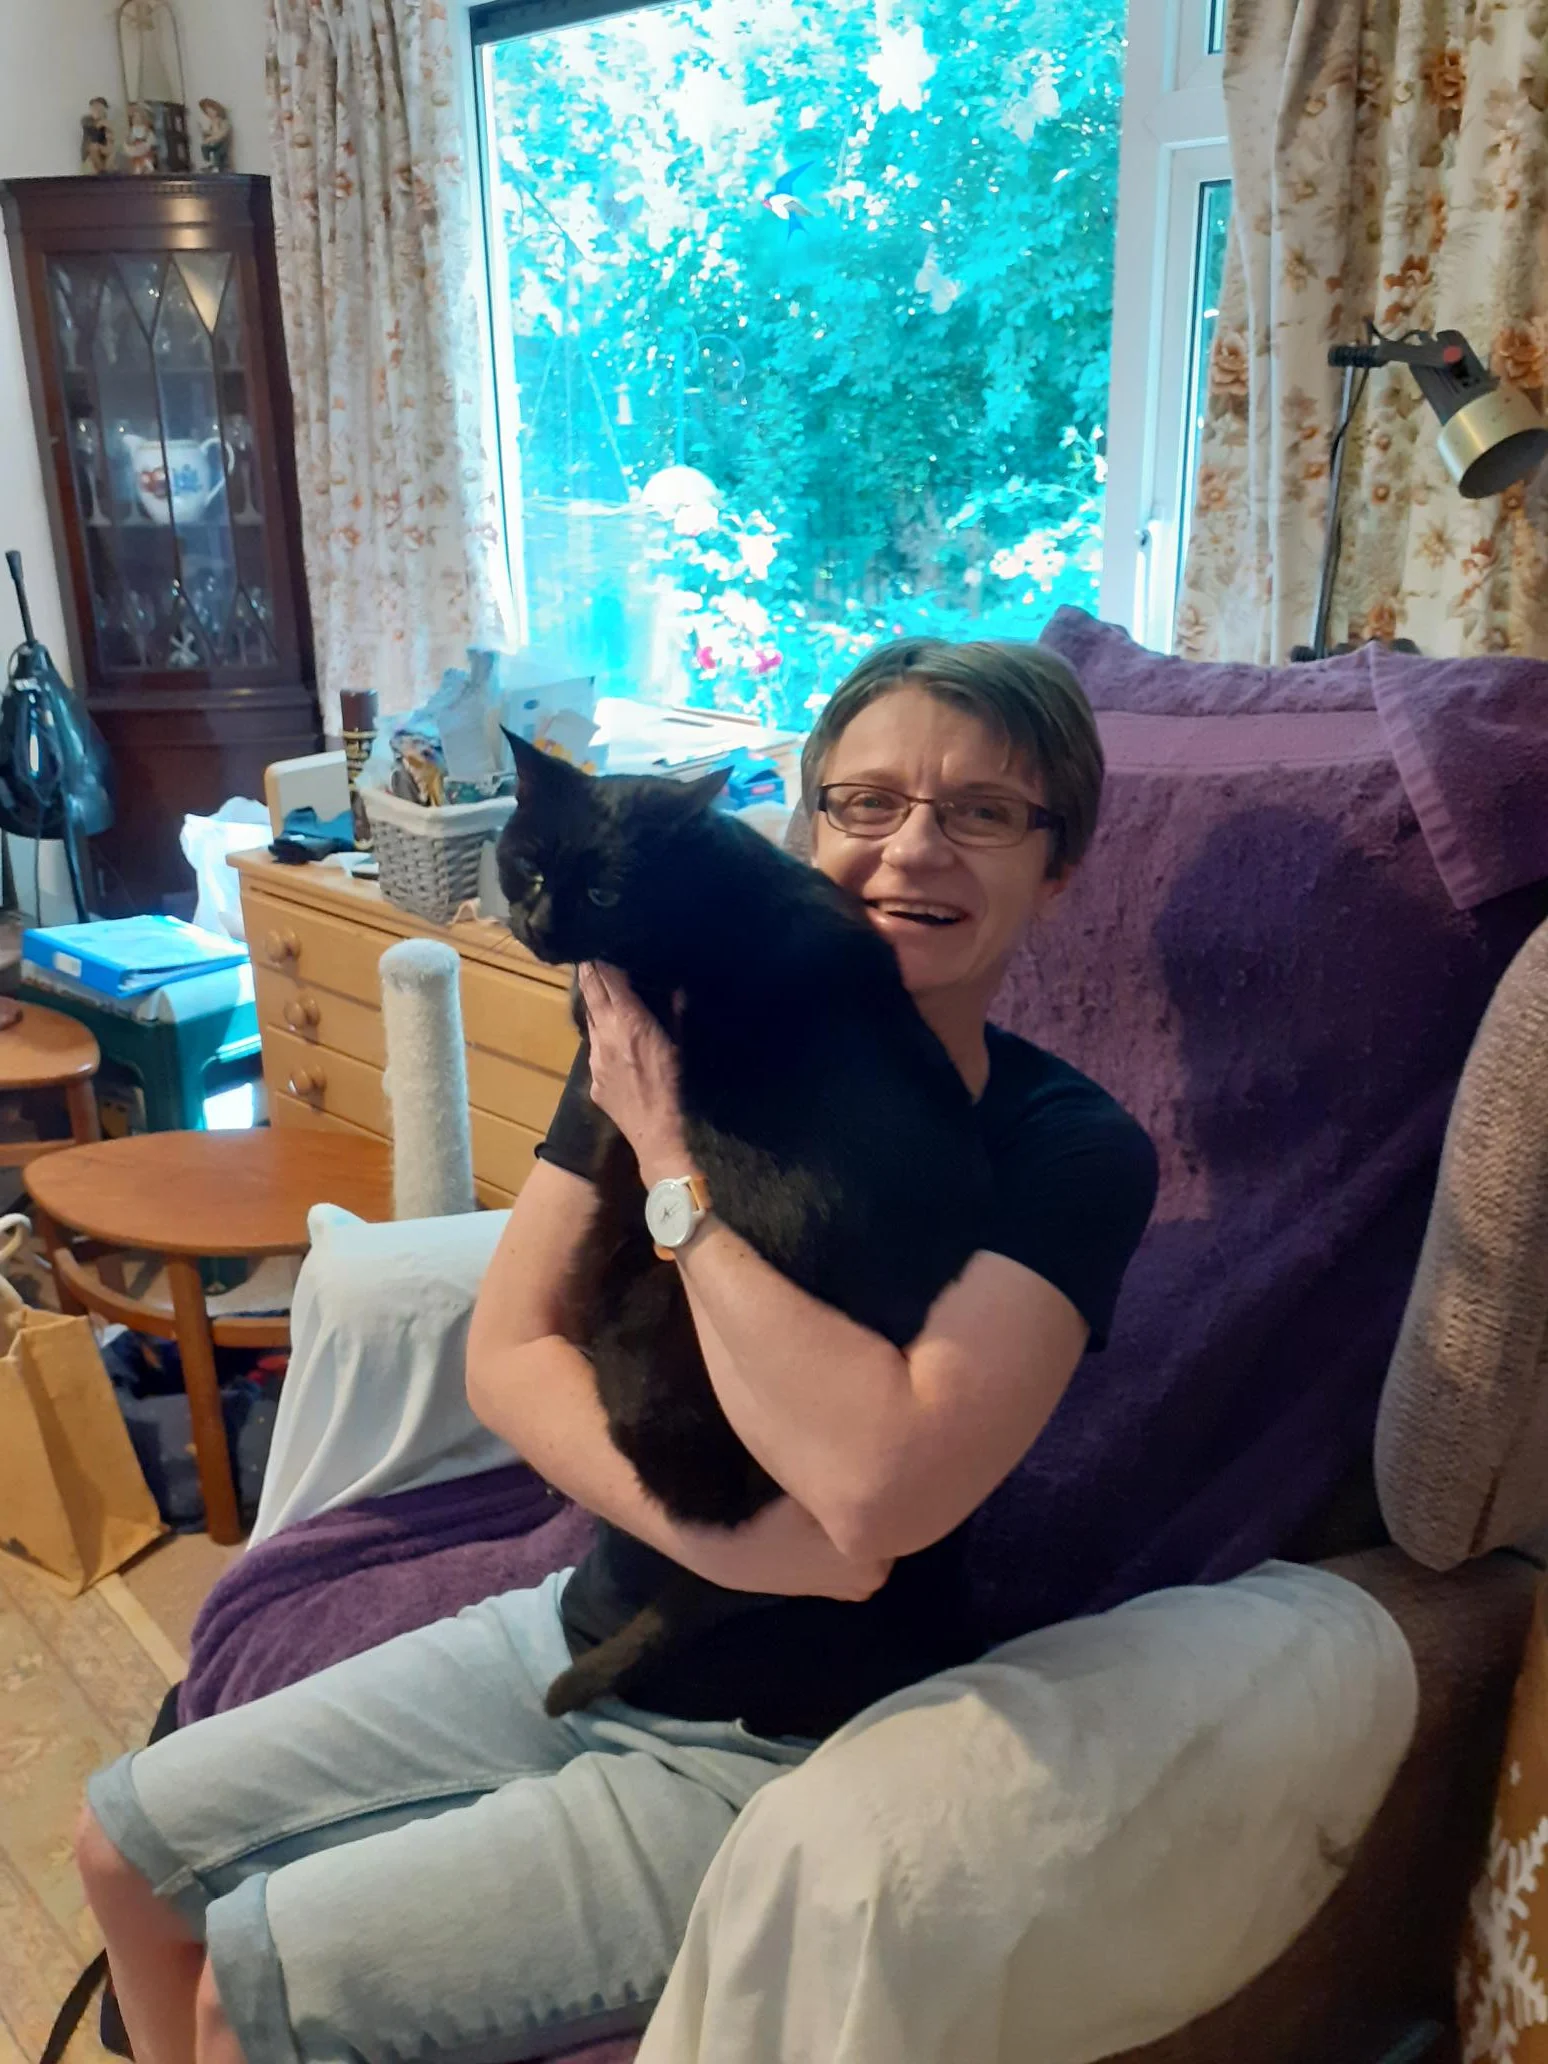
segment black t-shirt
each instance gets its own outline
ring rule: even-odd
[[[739,1719],[759,1734],[822,1737],[880,1696],[983,1652],[963,1590],[962,1541],[972,1516],[943,1540],[896,1563],[888,1582],[861,1604],[811,1598],[749,1598],[745,1611],[631,1676],[628,1695],[635,1704],[685,1719]],[[1089,1324],[1091,1348],[1104,1346],[1124,1272],[1149,1218],[1157,1188],[1157,1162],[1149,1137],[1109,1094],[1068,1064],[1010,1033],[989,1028],[990,1077],[976,1108],[995,1178],[998,1215],[988,1245],[1060,1289]],[[612,1633],[658,1592],[671,1562],[624,1531],[601,1522],[596,1545],[568,1582],[560,1606],[571,1653],[582,1654]],[[555,1165],[589,1177],[597,1122],[583,1047],[539,1155]],[[1007,1472],[1022,1458],[1006,1455]]]

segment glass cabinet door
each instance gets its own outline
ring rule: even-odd
[[[262,671],[278,664],[274,635],[275,576],[249,397],[240,274],[228,251],[57,256],[49,261],[51,310],[100,662],[107,672]]]

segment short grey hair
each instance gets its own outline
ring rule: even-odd
[[[1104,756],[1092,711],[1073,668],[1049,647],[1034,641],[952,641],[917,636],[878,646],[849,673],[820,713],[802,753],[802,795],[808,813],[815,813],[824,764],[837,740],[864,708],[900,686],[913,685],[978,719],[1042,779],[1044,805],[1059,821],[1053,836],[1049,874],[1060,874],[1083,858],[1096,828],[1105,769]]]

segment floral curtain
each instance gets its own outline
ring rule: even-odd
[[[1213,352],[1192,529],[1177,623],[1177,649],[1190,656],[1278,661],[1311,636],[1328,485],[1328,451],[1343,376],[1326,365],[1329,344],[1361,339],[1367,318],[1384,330],[1459,328],[1480,355],[1542,405],[1548,364],[1548,0],[1231,0],[1224,77],[1233,177],[1233,235]],[[1406,636],[1431,655],[1497,652],[1548,654],[1548,475],[1485,502],[1460,497],[1436,452],[1436,420],[1405,369],[1372,373],[1350,442],[1341,501],[1343,545],[1330,625],[1332,642]]]
[[[305,551],[328,729],[336,731],[339,690],[375,687],[385,711],[404,709],[420,698],[471,639],[499,632],[504,619],[499,510],[486,408],[484,333],[475,290],[472,184],[457,86],[460,62],[447,0],[269,0],[268,78],[276,228],[294,407]]]

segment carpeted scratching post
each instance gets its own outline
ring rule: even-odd
[[[459,994],[459,957],[449,945],[431,939],[408,939],[385,950],[379,962],[387,1062],[385,1086],[392,1113],[395,1216],[401,1220],[467,1213],[476,1208],[472,1170],[467,1078]]]

